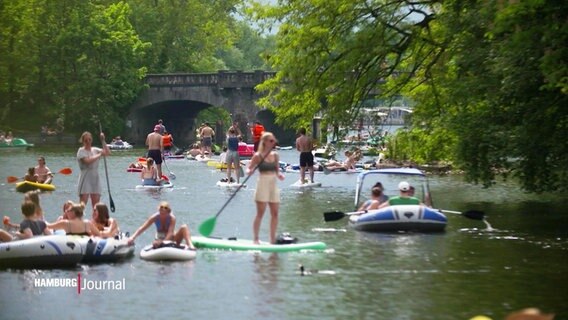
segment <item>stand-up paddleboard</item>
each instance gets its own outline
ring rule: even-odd
[[[194,236],[191,238],[193,243],[197,248],[218,249],[224,250],[247,251],[278,252],[287,252],[307,250],[314,250],[318,251],[326,249],[326,244],[322,242],[290,243],[292,244],[270,244],[268,243],[254,244],[252,240],[248,240],[232,238],[225,238],[225,239]]]
[[[227,182],[219,181],[215,184],[218,186],[222,188],[238,188],[242,185],[243,188],[247,187],[246,186],[246,184],[239,183],[233,182]]]
[[[170,181],[163,181],[162,184],[158,185],[137,185],[135,188],[138,190],[158,190],[170,188],[173,188],[174,184]]]
[[[292,184],[291,187],[298,188],[306,188],[321,187],[322,184],[319,182],[309,182],[309,180],[308,180],[303,183],[299,180]]]
[[[196,250],[189,249],[185,244],[176,245],[175,242],[168,241],[164,241],[162,246],[155,248],[151,244],[144,247],[140,252],[140,258],[144,260],[151,261],[185,261],[195,259],[197,254]]]
[[[38,190],[38,189],[42,191],[55,191],[56,188],[55,185],[51,184],[40,183],[28,181],[22,181],[17,183],[15,187],[16,191],[24,193],[29,191]]]

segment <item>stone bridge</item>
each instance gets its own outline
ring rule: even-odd
[[[167,130],[171,132],[178,147],[186,146],[196,141],[195,131],[199,124],[195,120],[199,112],[212,106],[225,108],[230,114],[232,119],[238,122],[245,140],[250,142],[251,136],[247,124],[259,119],[267,130],[275,133],[281,143],[290,144],[295,138],[294,133],[289,130],[284,130],[274,124],[274,114],[268,110],[260,110],[254,103],[261,95],[255,90],[255,86],[274,76],[275,72],[255,71],[251,72],[231,71],[220,71],[216,73],[190,74],[150,74],[146,76],[145,81],[148,87],[131,107],[127,121],[127,125],[130,129],[127,139],[138,144],[144,144],[146,135],[151,132],[158,119],[162,119]],[[227,123],[209,123],[216,131],[216,143],[222,143],[225,136],[225,130],[231,125]]]

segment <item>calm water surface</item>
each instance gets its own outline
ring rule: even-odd
[[[450,215],[445,234],[374,234],[357,232],[348,228],[346,219],[325,223],[322,213],[329,210],[352,211],[356,175],[317,175],[324,187],[303,192],[289,187],[298,177],[290,173],[281,183],[282,197],[279,231],[291,233],[302,241],[325,241],[331,249],[325,252],[272,254],[244,252],[200,251],[195,262],[155,263],[139,260],[139,248],[151,242],[154,232],[150,230],[137,239],[137,255],[121,264],[84,265],[72,270],[56,270],[0,271],[0,308],[3,319],[65,319],[92,318],[103,315],[123,318],[286,319],[468,319],[481,313],[499,320],[510,311],[532,306],[557,314],[557,319],[567,319],[568,277],[568,213],[564,206],[565,195],[527,195],[512,182],[507,182],[489,190],[463,183],[460,177],[429,177],[436,207],[459,211],[474,209],[487,211],[491,230],[482,222],[467,219],[458,215]],[[214,185],[223,175],[204,164],[185,160],[169,160],[168,165],[177,177],[174,190],[154,193],[134,190],[139,175],[125,172],[128,164],[144,153],[142,149],[128,152],[115,152],[108,160],[111,193],[117,209],[114,214],[122,230],[133,232],[154,211],[161,200],[169,201],[180,223],[188,223],[193,232],[204,220],[216,214],[231,194]],[[56,176],[57,191],[40,197],[47,219],[53,222],[60,213],[63,202],[68,199],[77,200],[76,185],[79,170],[75,158],[76,148],[1,155],[0,214],[20,221],[19,206],[23,197],[14,191],[14,185],[5,183],[7,175],[23,176],[27,167],[35,165],[37,155],[46,155],[49,167],[54,171],[69,166],[74,170],[73,176]],[[234,236],[251,239],[255,210],[253,196],[256,177],[251,177],[246,189],[241,190],[218,218],[214,236]],[[126,290],[83,291],[79,296],[74,288],[37,288],[34,279],[76,278],[79,273],[87,280],[124,280]],[[299,263],[307,268],[334,272],[301,277],[298,273]],[[281,151],[281,160],[297,163],[296,151]],[[268,240],[268,213],[261,228],[261,239]],[[320,232],[316,228],[336,228],[339,232]],[[103,190],[103,200],[108,203],[106,184]],[[104,166],[100,162],[100,174],[104,180]]]

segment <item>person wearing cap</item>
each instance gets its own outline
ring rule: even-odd
[[[147,157],[152,158],[156,166],[158,173],[157,178],[158,183],[162,176],[162,153],[164,149],[162,135],[158,132],[160,132],[160,125],[154,125],[154,131],[147,135],[146,144],[148,147],[148,152]]]
[[[397,205],[424,205],[418,198],[410,196],[411,188],[410,183],[403,181],[399,183],[398,187],[400,194],[399,196],[390,197],[388,201],[380,205],[379,208],[383,208],[388,206]]]

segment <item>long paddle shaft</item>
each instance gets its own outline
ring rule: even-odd
[[[176,178],[175,174],[170,170],[168,166],[165,157],[166,159],[165,155],[163,158],[163,162],[165,166],[169,173],[169,176],[170,178],[175,180]]]
[[[253,170],[250,175],[247,176],[221,208],[214,217],[208,219],[201,224],[198,229],[200,234],[207,237],[211,234],[215,226],[217,218],[238,192],[241,189],[256,170],[264,161],[264,157],[261,157],[261,160],[257,166]]]
[[[109,197],[110,206],[111,212],[115,212],[115,207],[114,202],[112,198],[109,181],[107,164],[106,160],[106,156],[103,153],[103,156],[105,172],[107,186]],[[102,125],[100,121],[99,122],[99,127],[101,134],[102,132]],[[103,145],[103,149],[104,149],[106,142],[104,141],[102,141]]]

